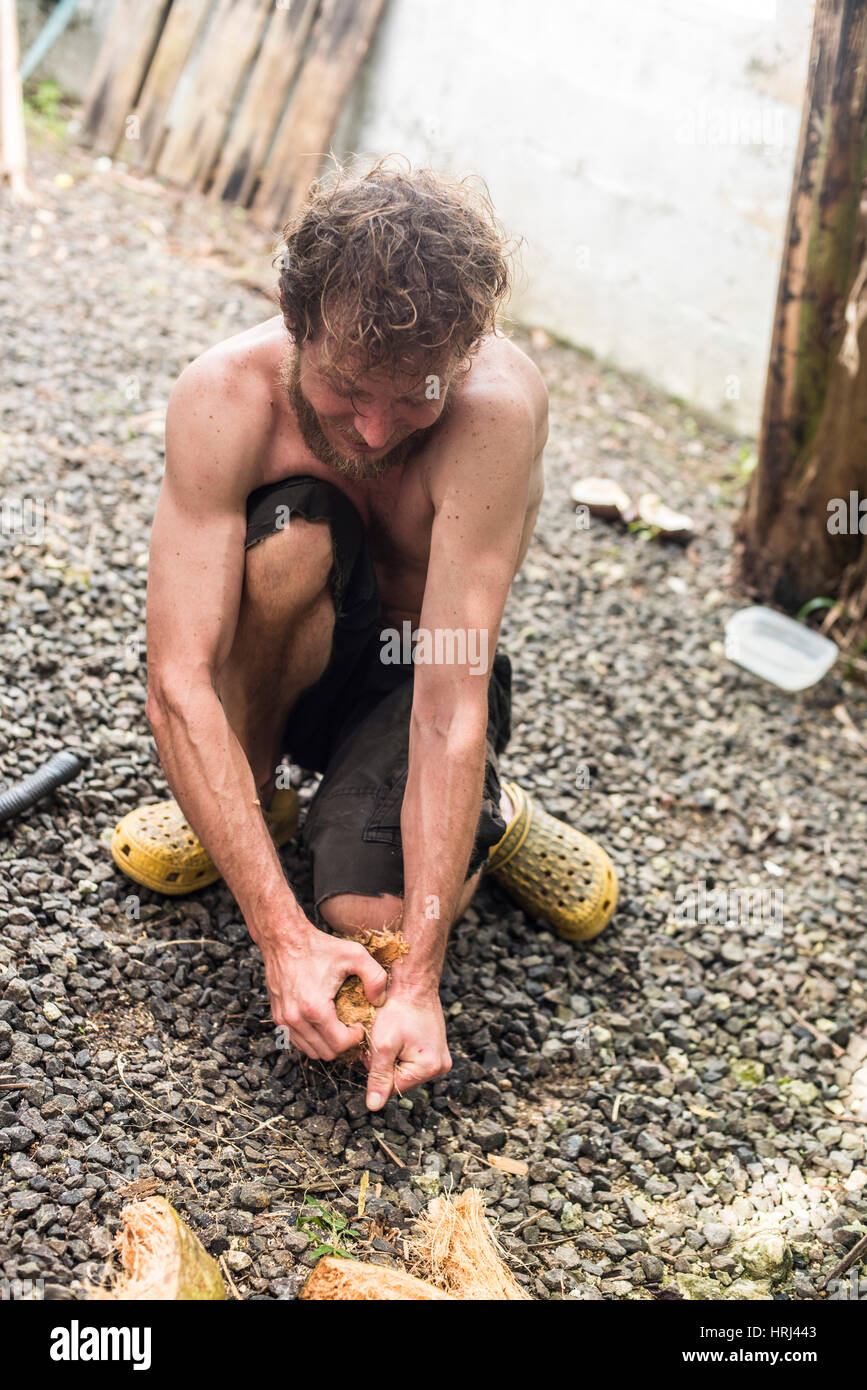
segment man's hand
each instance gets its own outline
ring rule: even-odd
[[[385,971],[361,945],[326,934],[309,923],[262,947],[272,1016],[276,1025],[288,1029],[290,1041],[311,1058],[329,1060],[363,1041],[364,1033],[362,1026],[346,1027],[338,1018],[333,1000],[347,976],[356,975],[361,978],[366,996],[372,1004],[380,1005],[384,1002],[387,977]]]
[[[445,1023],[437,990],[418,995],[396,992],[392,981],[392,989],[372,1028],[368,1066],[367,1107],[373,1111],[382,1109],[393,1091],[399,1094],[447,1074],[452,1065],[447,1043]]]

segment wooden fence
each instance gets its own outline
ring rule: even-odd
[[[256,221],[277,228],[297,207],[320,168],[342,108],[375,31],[385,0],[119,0],[97,64],[83,119],[82,143],[133,167],[250,208]]]

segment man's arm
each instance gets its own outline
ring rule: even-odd
[[[489,677],[505,603],[518,560],[527,509],[532,465],[536,450],[532,412],[522,398],[476,410],[472,434],[443,439],[444,452],[430,481],[435,512],[429,566],[420,626],[427,633],[455,631],[467,642],[467,661],[462,664],[416,664],[410,732],[409,769],[401,819],[405,888],[402,928],[411,945],[407,957],[393,967],[387,1002],[373,1029],[367,1104],[385,1103],[392,1086],[401,1091],[445,1073],[451,1067],[438,991],[449,927],[457,911],[474,842],[483,793]],[[483,674],[473,674],[471,633],[477,634],[487,658]]]
[[[385,973],[360,946],[327,936],[309,922],[288,885],[259,806],[252,770],[216,693],[215,678],[229,654],[238,620],[245,568],[246,500],[256,444],[238,393],[245,389],[227,373],[195,362],[181,377],[171,397],[166,426],[166,469],[153,526],[148,587],[148,695],[146,709],[166,776],[184,814],[227,883],[262,954],[275,1023],[289,1028],[291,1039],[312,1057],[330,1057],[361,1040],[361,1028],[348,1029],[338,1021],[332,1000],[347,973],[359,974],[376,1003],[382,996]]]

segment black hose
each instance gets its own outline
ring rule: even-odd
[[[0,793],[0,823],[10,819],[33,806],[37,801],[78,775],[85,765],[85,760],[79,755],[70,751],[61,751],[55,755],[38,771]]]

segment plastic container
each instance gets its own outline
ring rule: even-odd
[[[725,652],[729,659],[780,688],[792,692],[808,688],[824,677],[837,659],[838,649],[834,642],[793,619],[767,607],[755,605],[734,614],[728,622],[725,631]]]

